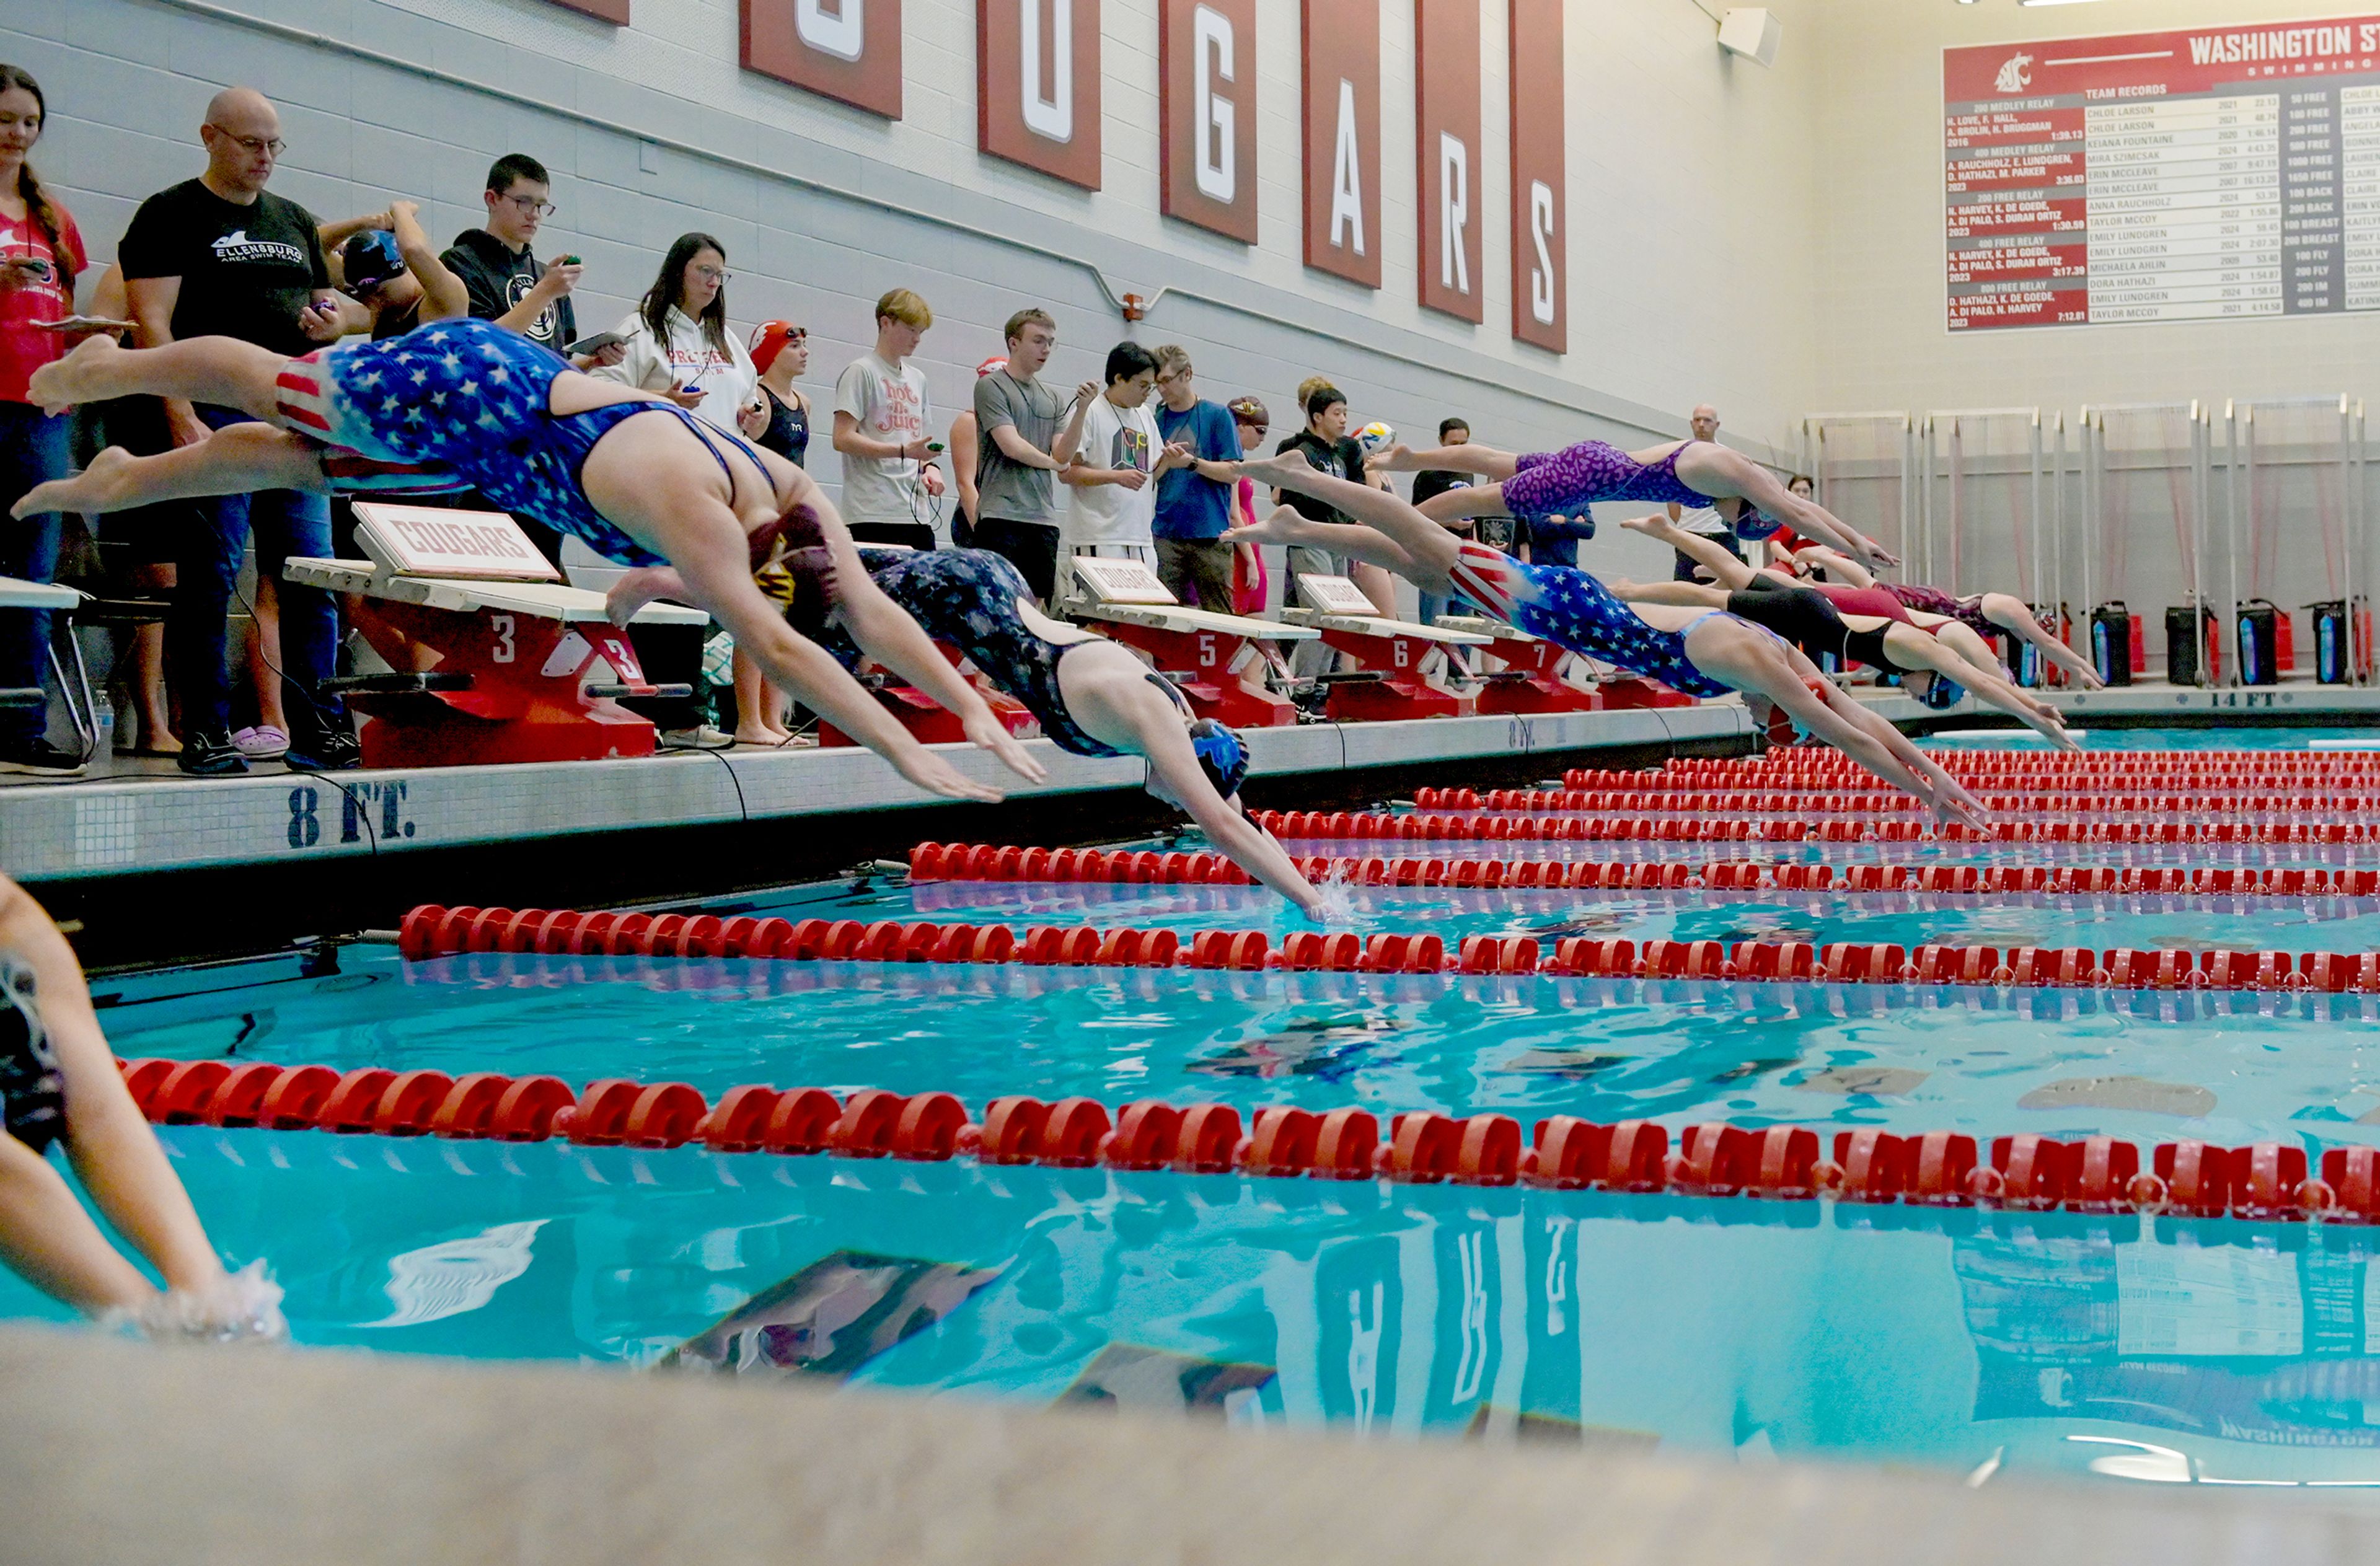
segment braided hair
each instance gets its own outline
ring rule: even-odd
[[[17,190],[25,202],[30,217],[48,243],[61,286],[69,301],[74,297],[77,269],[76,259],[63,241],[66,219],[29,162],[20,165]],[[15,65],[0,63],[0,92],[19,89],[33,96],[41,120],[46,124],[46,101],[39,83],[27,72]]]

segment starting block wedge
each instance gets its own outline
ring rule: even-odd
[[[1316,629],[1183,606],[1145,563],[1079,555],[1070,562],[1080,592],[1068,603],[1069,613],[1095,622],[1112,637],[1146,656],[1181,692],[1196,714],[1239,727],[1283,726],[1296,722],[1296,707],[1274,687],[1273,677],[1281,671],[1276,656],[1267,656],[1271,644],[1316,639]]]
[[[916,687],[897,683],[889,675],[862,673],[860,679],[895,720],[901,722],[921,745],[966,743],[963,722]],[[1038,725],[1032,714],[1014,698],[991,687],[978,676],[969,681],[977,686],[994,716],[1013,736],[1026,737],[1039,734]],[[852,747],[860,743],[822,719],[818,725],[821,747]],[[953,666],[966,674],[972,667],[958,648],[940,640],[934,645]]]
[[[1357,662],[1359,674],[1332,676],[1325,714],[1334,721],[1390,721],[1446,716],[1473,716],[1479,709],[1476,692],[1453,690],[1449,681],[1451,647],[1490,645],[1487,635],[1381,617],[1361,589],[1344,577],[1300,573],[1296,579],[1302,602],[1309,607],[1284,610],[1284,618],[1318,629],[1326,644]]]
[[[1440,615],[1433,622],[1439,628],[1466,632],[1488,638],[1491,645],[1483,655],[1496,666],[1481,674],[1476,710],[1488,715],[1530,715],[1601,710],[1605,703],[1587,662],[1558,645],[1487,616]]]
[[[284,566],[286,580],[364,600],[358,627],[399,674],[333,683],[366,718],[359,734],[365,762],[373,767],[424,767],[641,757],[654,754],[657,737],[652,722],[619,706],[616,698],[683,695],[685,688],[656,686],[646,678],[625,633],[609,624],[603,595],[566,585],[505,514],[443,510],[367,502],[357,504],[358,542],[370,558],[362,562],[294,557]],[[642,624],[702,625],[710,618],[701,609],[653,602],[635,616]],[[433,656],[429,670],[413,670],[422,649]]]

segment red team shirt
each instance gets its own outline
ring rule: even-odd
[[[28,382],[35,369],[62,356],[75,340],[65,334],[38,330],[32,322],[55,320],[73,314],[75,302],[65,287],[61,261],[30,214],[19,223],[0,215],[0,256],[10,258],[36,257],[52,262],[52,280],[0,293],[0,401],[29,402]],[[61,245],[74,271],[80,272],[88,263],[87,252],[72,217],[53,204],[62,222]]]

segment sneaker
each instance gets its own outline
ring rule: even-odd
[[[55,746],[42,736],[29,741],[0,746],[0,771],[46,777],[71,777],[83,775],[87,764],[79,751],[70,751]]]
[[[733,735],[710,725],[704,725],[696,729],[666,731],[660,736],[660,747],[665,750],[690,750],[717,751],[733,747],[737,743]]]
[[[192,733],[187,736],[176,759],[180,771],[188,775],[205,777],[241,775],[249,771],[248,760],[234,745],[227,733]]]
[[[271,725],[259,725],[234,732],[230,737],[232,745],[244,756],[252,760],[272,760],[283,758],[290,747],[289,735],[279,727]]]
[[[291,742],[282,760],[290,771],[303,772],[323,772],[355,770],[361,765],[360,745],[351,733],[329,729],[310,739]]]

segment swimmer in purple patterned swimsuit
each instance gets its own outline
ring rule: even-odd
[[[783,549],[789,529],[822,530],[842,581],[865,597],[876,593],[832,504],[800,467],[690,417],[674,402],[579,374],[549,351],[485,320],[445,320],[379,343],[352,338],[299,359],[224,337],[198,337],[147,350],[128,350],[97,337],[43,369],[32,398],[54,407],[145,394],[237,407],[262,422],[231,426],[202,443],[149,458],[109,448],[85,472],[28,494],[46,508],[105,512],[171,498],[284,488],[322,492],[340,486],[338,466],[394,464],[458,475],[504,507],[544,519],[625,564],[674,565],[693,604],[712,613],[775,683],[878,754],[919,789],[947,797],[994,802],[1002,792],[965,775],[921,744],[820,647],[794,631],[753,581],[754,570]],[[886,604],[878,620],[892,637],[879,657],[961,719],[967,737],[1029,782],[1047,776],[906,615]]]
[[[1597,502],[1633,502],[1695,507],[1713,505],[1730,520],[1738,537],[1757,541],[1786,527],[1882,566],[1899,564],[1894,556],[1822,507],[1787,490],[1772,472],[1739,453],[1712,442],[1687,439],[1631,453],[1599,441],[1585,441],[1558,452],[1515,455],[1472,443],[1415,452],[1398,444],[1386,449],[1370,466],[1377,469],[1447,469],[1474,472],[1494,482],[1445,492],[1423,504],[1423,514],[1442,524],[1469,516],[1510,515],[1531,520],[1552,516],[1585,518]]]
[[[1922,801],[1941,819],[1980,824],[1987,819],[1980,803],[1891,726],[1838,691],[1806,658],[1770,633],[1722,611],[1623,605],[1592,575],[1573,568],[1531,564],[1456,535],[1393,493],[1323,474],[1294,455],[1238,464],[1238,471],[1260,483],[1309,494],[1355,520],[1355,525],[1312,522],[1283,506],[1264,521],[1226,533],[1226,540],[1319,548],[1381,565],[1436,595],[1463,598],[1514,626],[1572,650],[1644,674],[1693,696],[1712,697],[1740,691],[1780,707],[1804,729]]]

